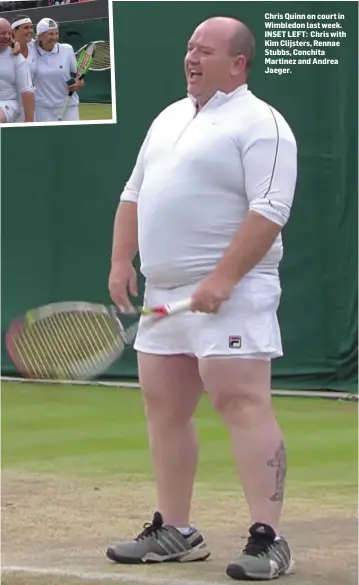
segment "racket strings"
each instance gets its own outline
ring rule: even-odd
[[[138,323],[134,323],[126,329],[125,334],[126,339],[126,343],[131,344],[134,342],[138,331]]]
[[[94,371],[97,364],[114,351],[122,351],[124,346],[122,338],[111,317],[105,314],[67,312],[52,315],[38,321],[33,322],[30,327],[23,329],[14,339],[14,349],[25,370],[39,379],[53,377],[67,379],[79,378]]]
[[[103,41],[96,44],[96,48],[94,57],[91,66],[91,70],[103,70],[111,68],[110,44],[111,43]]]

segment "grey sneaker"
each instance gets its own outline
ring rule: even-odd
[[[155,512],[152,523],[144,525],[144,529],[134,540],[122,542],[108,548],[106,554],[109,559],[118,563],[133,564],[167,562],[171,561],[186,562],[205,560],[210,556],[210,552],[201,534],[196,530],[188,536],[184,536],[174,527],[170,525],[164,525],[161,513]]]
[[[275,533],[271,527],[265,524],[256,523],[249,530],[250,536],[244,549],[239,558],[228,565],[226,572],[228,576],[236,580],[263,581],[275,579],[282,575],[294,572],[294,565],[288,543],[285,539],[281,537],[277,539]]]

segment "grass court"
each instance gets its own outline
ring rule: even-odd
[[[192,520],[203,532],[213,550],[211,559],[203,563],[142,566],[122,566],[109,564],[104,554],[107,544],[115,539],[136,536],[144,522],[151,520],[155,502],[141,394],[138,390],[87,386],[69,386],[2,383],[2,547],[3,585],[81,585],[92,583],[134,585],[214,585],[230,583],[224,572],[227,563],[245,542],[248,525],[247,511],[237,480],[227,432],[204,395],[196,417],[200,439],[200,460],[193,509]],[[355,403],[313,398],[275,398],[275,408],[287,440],[289,469],[282,527],[292,546],[297,568],[296,574],[281,580],[292,585],[357,585],[357,407]]]
[[[99,104],[85,103],[80,105],[80,120],[103,120],[112,119],[112,104]]]

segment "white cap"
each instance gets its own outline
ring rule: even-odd
[[[37,35],[47,32],[50,30],[58,30],[58,26],[56,22],[52,19],[48,18],[42,18],[37,25],[36,29]]]

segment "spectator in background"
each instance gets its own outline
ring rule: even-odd
[[[15,7],[15,3],[13,0],[12,2],[8,1],[1,1],[0,4],[0,11],[9,11],[14,9]]]
[[[8,11],[22,9],[36,8],[38,5],[38,0],[28,0],[20,1],[16,0],[8,1],[0,0],[0,11]]]
[[[38,0],[37,5],[37,7],[43,7],[56,6],[74,3],[79,1],[77,0]]]
[[[14,1],[6,2],[1,2],[2,5],[7,5],[7,7],[2,9],[5,10],[14,10],[23,9],[36,8],[38,3],[38,0],[28,0],[18,1],[12,0]]]
[[[84,0],[26,0],[22,1],[16,0],[0,0],[0,12],[5,11],[9,11],[22,9],[37,8],[70,4],[78,2]]]

